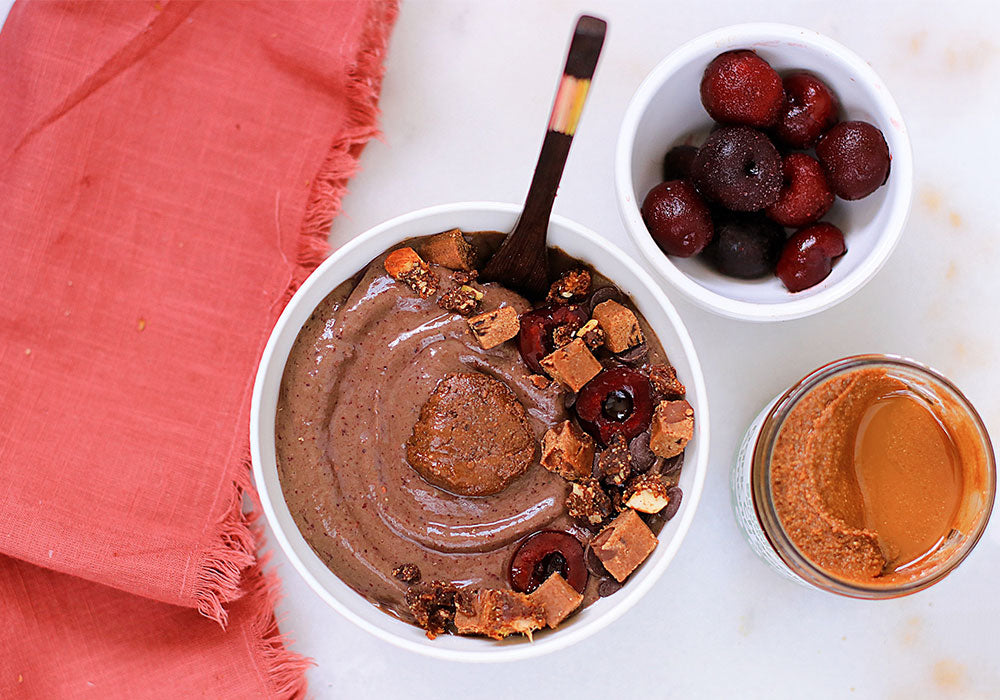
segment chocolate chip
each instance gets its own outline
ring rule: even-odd
[[[629,444],[629,449],[633,459],[633,471],[640,473],[647,472],[657,460],[657,456],[652,451],[649,444],[650,438],[650,432],[647,430],[635,437]]]
[[[638,366],[644,363],[648,356],[648,346],[644,341],[638,345],[615,356],[626,364],[633,366]]]
[[[627,301],[626,297],[617,287],[611,286],[607,286],[597,289],[592,293],[589,304],[591,313],[596,306],[605,301],[612,300],[616,301],[624,305]]]
[[[575,404],[577,396],[576,392],[567,392],[564,397],[564,405],[567,410],[571,410]]]
[[[607,597],[615,593],[622,588],[623,584],[611,578],[604,578],[598,585],[598,595],[601,597]]]
[[[679,471],[682,468],[684,460],[684,454],[683,452],[670,458],[663,460],[659,469],[659,473],[666,475],[667,474],[672,474]]]
[[[669,498],[669,502],[662,512],[662,515],[665,521],[669,521],[677,512],[681,504],[683,494],[681,489],[675,486],[668,489],[667,494]]]
[[[588,571],[593,575],[597,577],[602,577],[607,575],[607,570],[596,554],[588,543],[585,552],[585,559]]]

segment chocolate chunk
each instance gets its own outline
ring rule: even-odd
[[[459,229],[453,229],[428,237],[421,246],[421,253],[429,262],[455,270],[466,271],[472,270],[475,265],[475,252],[473,247],[464,237]]]
[[[548,627],[555,628],[567,617],[581,605],[584,596],[578,592],[557,572],[551,575],[543,584],[530,594],[530,598],[542,606]]]
[[[605,344],[614,353],[622,353],[644,342],[644,339],[637,316],[629,309],[615,301],[609,300],[595,306],[592,313],[594,319],[598,321],[605,334]]]
[[[622,582],[650,555],[657,545],[657,538],[634,510],[629,509],[625,511],[601,531],[591,542],[592,548],[605,567],[617,581]]]
[[[661,401],[657,406],[652,420],[650,446],[654,453],[665,458],[672,457],[682,452],[693,435],[694,425],[694,410],[687,401],[682,399],[675,401]]]
[[[541,462],[542,466],[567,480],[574,481],[590,477],[594,456],[595,445],[592,437],[567,420],[546,432],[543,437]]]
[[[575,392],[580,390],[584,385],[600,373],[602,366],[589,350],[582,339],[577,338],[565,346],[554,351],[541,360],[541,365],[554,379]]]
[[[484,349],[490,349],[516,336],[520,329],[517,312],[513,307],[505,306],[470,318],[468,320],[471,331]]]

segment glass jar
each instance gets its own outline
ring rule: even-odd
[[[924,589],[945,577],[967,556],[984,531],[992,509],[996,487],[995,457],[989,435],[979,415],[962,393],[940,373],[913,360],[897,356],[872,354],[845,358],[828,364],[811,373],[768,404],[750,425],[739,448],[731,475],[732,504],[737,521],[752,549],[777,572],[789,579],[807,586],[855,598],[880,599],[899,597]],[[771,487],[771,459],[777,438],[787,417],[797,404],[814,389],[833,378],[863,368],[884,370],[887,375],[900,381],[934,407],[952,435],[958,432],[966,449],[960,451],[963,480],[962,495],[951,531],[937,548],[917,565],[912,575],[896,583],[868,584],[840,579],[821,569],[803,555],[788,536],[777,514]]]

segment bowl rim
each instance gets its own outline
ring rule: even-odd
[[[313,576],[295,550],[277,515],[274,502],[284,500],[280,488],[274,493],[268,490],[260,442],[262,397],[266,378],[272,371],[283,372],[284,365],[274,368],[275,346],[281,338],[300,329],[289,329],[290,319],[311,288],[322,284],[328,273],[356,250],[404,225],[441,214],[486,213],[516,217],[521,212],[521,205],[486,201],[467,201],[431,206],[397,216],[367,230],[334,252],[312,272],[289,301],[270,333],[256,372],[250,410],[250,443],[253,475],[263,512],[278,545],[298,573],[322,600],[356,626],[397,647],[435,658],[454,661],[488,663],[532,658],[567,647],[595,633],[620,617],[652,588],[675,556],[691,525],[701,497],[707,473],[709,450],[709,408],[703,374],[696,350],[684,323],[662,289],[639,264],[611,242],[567,218],[555,214],[550,222],[584,238],[600,254],[614,257],[634,274],[639,286],[644,287],[664,312],[691,368],[688,396],[700,417],[695,426],[698,450],[697,459],[689,461],[694,472],[693,486],[684,493],[685,507],[678,516],[678,527],[649,574],[616,594],[615,603],[583,626],[551,631],[544,643],[519,643],[508,646],[466,650],[438,647],[428,642],[418,642],[372,623],[352,611],[335,592],[328,589]],[[263,418],[273,425],[274,415]],[[402,621],[396,621],[398,625],[412,626]]]
[[[620,129],[615,153],[614,176],[619,213],[631,238],[647,261],[663,279],[700,307],[728,318],[760,322],[781,321],[805,317],[832,307],[856,293],[881,269],[899,242],[909,216],[913,193],[912,148],[902,115],[888,88],[872,67],[851,49],[812,29],[781,23],[745,23],[725,26],[700,35],[684,43],[661,60],[644,79],[627,106]],[[717,47],[720,51],[736,44],[766,46],[766,42],[782,41],[812,50],[820,50],[832,60],[841,62],[863,83],[872,88],[875,110],[884,123],[893,126],[892,176],[898,180],[898,191],[881,205],[892,209],[872,252],[846,277],[814,295],[797,299],[790,295],[787,301],[766,304],[735,299],[704,287],[679,269],[651,238],[642,220],[632,177],[632,152],[639,124],[655,94],[676,72],[710,47]]]

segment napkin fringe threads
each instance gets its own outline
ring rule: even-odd
[[[374,0],[367,17],[360,50],[355,63],[348,70],[347,90],[349,101],[348,126],[344,133],[333,143],[321,168],[315,177],[303,220],[295,271],[289,290],[289,298],[305,279],[327,256],[329,249],[328,240],[333,219],[340,213],[342,196],[346,193],[348,180],[357,170],[358,159],[364,147],[370,139],[380,135],[377,125],[379,97],[384,70],[383,60],[387,47],[389,29],[393,26],[398,13],[398,0]]]
[[[264,573],[265,558],[258,559],[257,552],[263,542],[262,530],[254,525],[260,504],[250,479],[251,463],[246,458],[238,467],[238,474],[233,483],[232,500],[217,528],[214,546],[205,553],[198,577],[195,594],[200,613],[225,627],[229,619],[225,605],[246,595],[254,600],[255,617],[252,628],[258,633],[256,644],[266,668],[262,670],[277,698],[297,698],[306,696],[305,670],[315,662],[289,650],[287,636],[280,634],[273,607],[280,594],[280,581],[275,573]],[[356,172],[358,159],[367,141],[377,135],[378,101],[389,34],[398,13],[398,2],[394,0],[372,0],[356,61],[348,71],[349,124],[343,135],[334,141],[315,179],[303,219],[295,268],[285,296],[285,302],[327,255],[330,227],[340,208],[348,180]],[[243,512],[243,494],[248,495],[258,506],[250,513]]]

